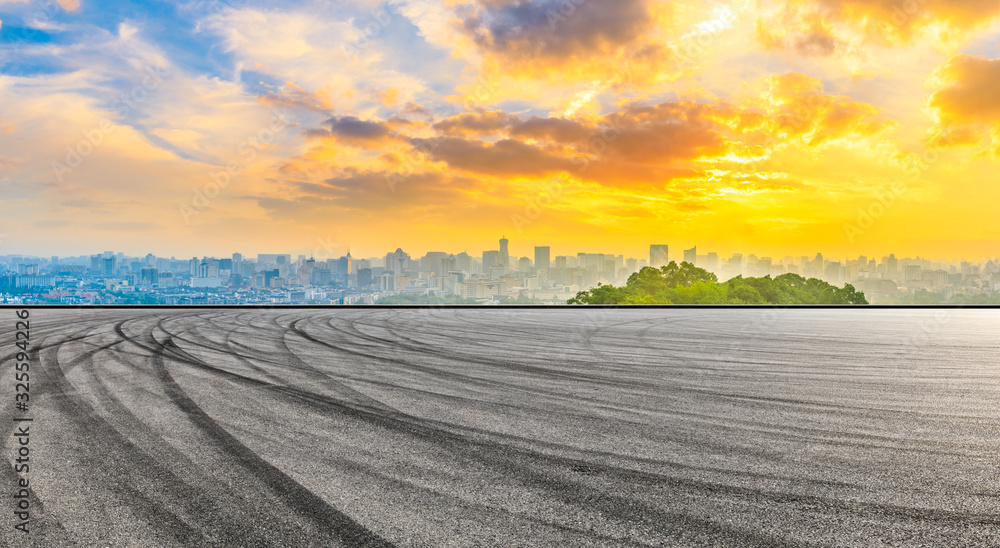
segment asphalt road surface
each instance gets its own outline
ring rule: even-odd
[[[1000,545],[1000,310],[629,310],[559,309],[103,310],[32,310],[31,322],[30,533],[17,532],[11,510],[4,512],[0,546],[82,546],[996,546]],[[2,310],[0,416],[7,429],[3,480],[8,499],[16,492],[14,400],[14,310]]]

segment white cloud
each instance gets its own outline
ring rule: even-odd
[[[383,67],[383,55],[377,44],[378,34],[384,31],[376,19],[356,20],[345,15],[334,13],[263,11],[255,9],[231,9],[213,16],[203,23],[203,28],[223,37],[228,51],[232,53],[243,71],[251,70],[267,74],[312,92],[322,91],[331,92],[338,97],[337,105],[352,109],[364,108],[367,97],[352,91],[373,88],[379,90],[395,89],[404,103],[425,90],[425,85],[419,78]],[[365,28],[375,31],[369,40]]]

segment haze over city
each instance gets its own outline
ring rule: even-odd
[[[250,255],[234,253],[227,257],[160,258],[151,253],[133,257],[121,252],[106,251],[100,254],[64,257],[0,256],[0,293],[19,302],[59,304],[249,304],[272,303],[357,304],[396,303],[393,297],[403,295],[413,303],[458,299],[455,303],[564,303],[581,292],[603,285],[623,285],[633,282],[633,276],[648,266],[660,270],[669,264],[684,263],[704,270],[703,279],[712,274],[719,282],[738,278],[777,278],[787,274],[819,279],[835,286],[850,285],[866,295],[866,302],[896,302],[927,303],[1000,301],[1000,258],[978,261],[883,256],[834,258],[817,255],[775,257],[738,253],[727,256],[708,250],[672,248],[669,244],[651,244],[643,257],[632,257],[619,253],[593,253],[553,254],[551,246],[534,246],[531,256],[512,253],[509,239],[503,236],[492,249],[474,253],[434,251],[414,255],[400,248],[380,256],[363,257],[321,248],[306,254],[279,253]],[[694,278],[671,281],[689,285]]]

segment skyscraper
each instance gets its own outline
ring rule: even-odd
[[[401,248],[397,248],[397,250],[386,255],[385,264],[385,269],[398,275],[410,267],[410,257],[407,253],[403,252]]]
[[[502,266],[500,251],[484,251],[482,255],[482,269],[484,274],[488,274],[493,266]]]
[[[504,267],[505,271],[509,269],[510,265],[508,246],[508,241],[504,236],[499,240],[500,248],[500,264]]]
[[[668,264],[668,245],[654,245],[656,244],[650,246],[650,267],[659,268]]]
[[[363,268],[358,270],[358,286],[364,288],[372,285],[373,281],[372,268]]]
[[[696,246],[684,251],[684,262],[688,262],[692,265],[696,265],[697,261],[697,248]]]
[[[548,270],[550,267],[550,248],[547,246],[536,246],[534,254],[534,264],[536,271]]]
[[[141,268],[139,280],[140,280],[140,285],[154,285],[158,284],[159,280],[158,270],[156,268],[148,267]]]
[[[231,259],[231,274],[239,276],[244,276],[243,257],[241,253],[233,253]]]

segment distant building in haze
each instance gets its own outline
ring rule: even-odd
[[[509,241],[503,236],[499,241],[500,246],[499,257],[501,262],[500,263],[505,269],[509,269],[510,265],[508,245]]]
[[[696,246],[684,251],[684,262],[688,262],[692,265],[697,265],[697,248]]]
[[[482,255],[482,269],[484,274],[488,274],[491,268],[498,266],[503,266],[500,251],[484,251]]]
[[[534,264],[536,271],[547,270],[550,268],[550,248],[547,246],[535,246],[535,255]]]
[[[649,266],[656,268],[659,268],[668,264],[668,245],[654,245],[656,244],[650,246],[650,262]]]

